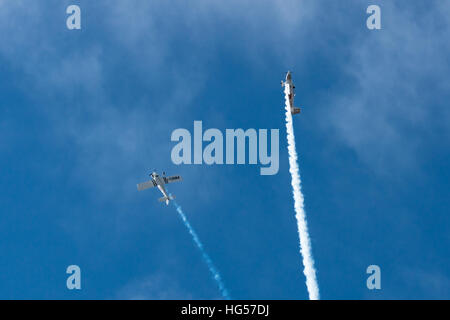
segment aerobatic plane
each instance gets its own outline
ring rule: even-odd
[[[164,171],[162,176],[160,176],[154,171],[150,174],[151,180],[149,180],[149,181],[137,184],[137,187],[138,191],[141,191],[149,188],[156,187],[160,190],[163,195],[164,196],[158,199],[161,203],[165,201],[166,205],[168,205],[170,200],[174,200],[174,196],[168,194],[164,186],[166,184],[178,181],[181,181],[181,176],[174,176],[166,177]]]
[[[286,77],[285,82],[281,81],[281,86],[283,87],[287,85],[289,88],[289,100],[291,111],[292,116],[301,112],[301,109],[297,107],[294,106],[295,86],[292,81],[292,76],[290,71],[288,71],[286,75]]]

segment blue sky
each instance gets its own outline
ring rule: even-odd
[[[184,182],[170,187],[219,271],[233,299],[308,299],[301,263],[288,167],[282,91],[279,84],[286,70],[293,70],[297,90],[296,103],[304,109],[294,122],[303,194],[322,299],[450,299],[449,208],[450,113],[448,103],[450,97],[449,60],[450,5],[448,1],[264,1],[152,1],[26,1],[0,0],[0,119],[0,208],[0,256],[0,299],[76,299],[218,299],[221,295],[174,208],[159,204],[156,190],[138,193],[134,184],[144,181],[152,168],[183,176]],[[259,165],[237,166],[173,165],[170,158],[172,131],[178,128],[193,129],[193,120],[203,120],[203,128],[280,128],[280,170],[276,176],[259,176]],[[77,263],[82,269],[82,291],[66,290],[66,266]],[[68,31],[65,11],[69,4],[79,4],[82,11],[82,31]],[[383,30],[371,31],[366,28],[366,9],[371,4],[381,5]],[[373,263],[381,266],[382,290],[370,292],[366,287],[366,268]]]

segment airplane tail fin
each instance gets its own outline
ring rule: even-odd
[[[165,197],[165,196],[158,199],[158,201],[163,202],[167,203],[165,204],[168,205],[170,200],[174,200],[175,198],[175,196],[169,195],[169,197]]]

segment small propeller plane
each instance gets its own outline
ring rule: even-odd
[[[165,201],[166,205],[168,205],[170,200],[174,200],[174,196],[168,194],[164,186],[166,184],[178,181],[182,181],[181,176],[174,176],[166,177],[164,171],[162,176],[160,176],[154,171],[149,175],[151,178],[151,180],[141,183],[137,184],[137,187],[138,191],[141,191],[149,188],[156,187],[160,190],[163,195],[164,196],[158,199],[161,203]]]
[[[286,80],[285,82],[281,81],[281,86],[283,87],[287,85],[289,88],[289,99],[291,110],[291,114],[293,115],[297,114],[301,112],[301,109],[297,107],[294,106],[295,86],[292,81],[292,75],[290,71],[288,71],[286,75]]]

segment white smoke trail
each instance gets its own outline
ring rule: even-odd
[[[201,241],[187,219],[187,218],[182,209],[175,201],[172,201],[174,205],[184,224],[188,230],[191,235],[194,242],[200,251],[201,251],[202,257],[217,284],[222,295],[225,300],[230,300],[230,297],[228,291],[225,286],[219,273],[208,254],[206,252]]]
[[[304,198],[300,186],[301,182],[297,160],[297,156],[290,103],[289,98],[289,86],[285,84],[285,93],[286,123],[288,147],[290,172],[291,174],[291,182],[293,190],[293,195],[300,242],[300,251],[302,255],[307,288],[310,300],[319,300],[319,290],[316,277],[316,273],[314,265],[314,261],[312,256],[310,240],[307,226],[306,215],[304,209]]]

